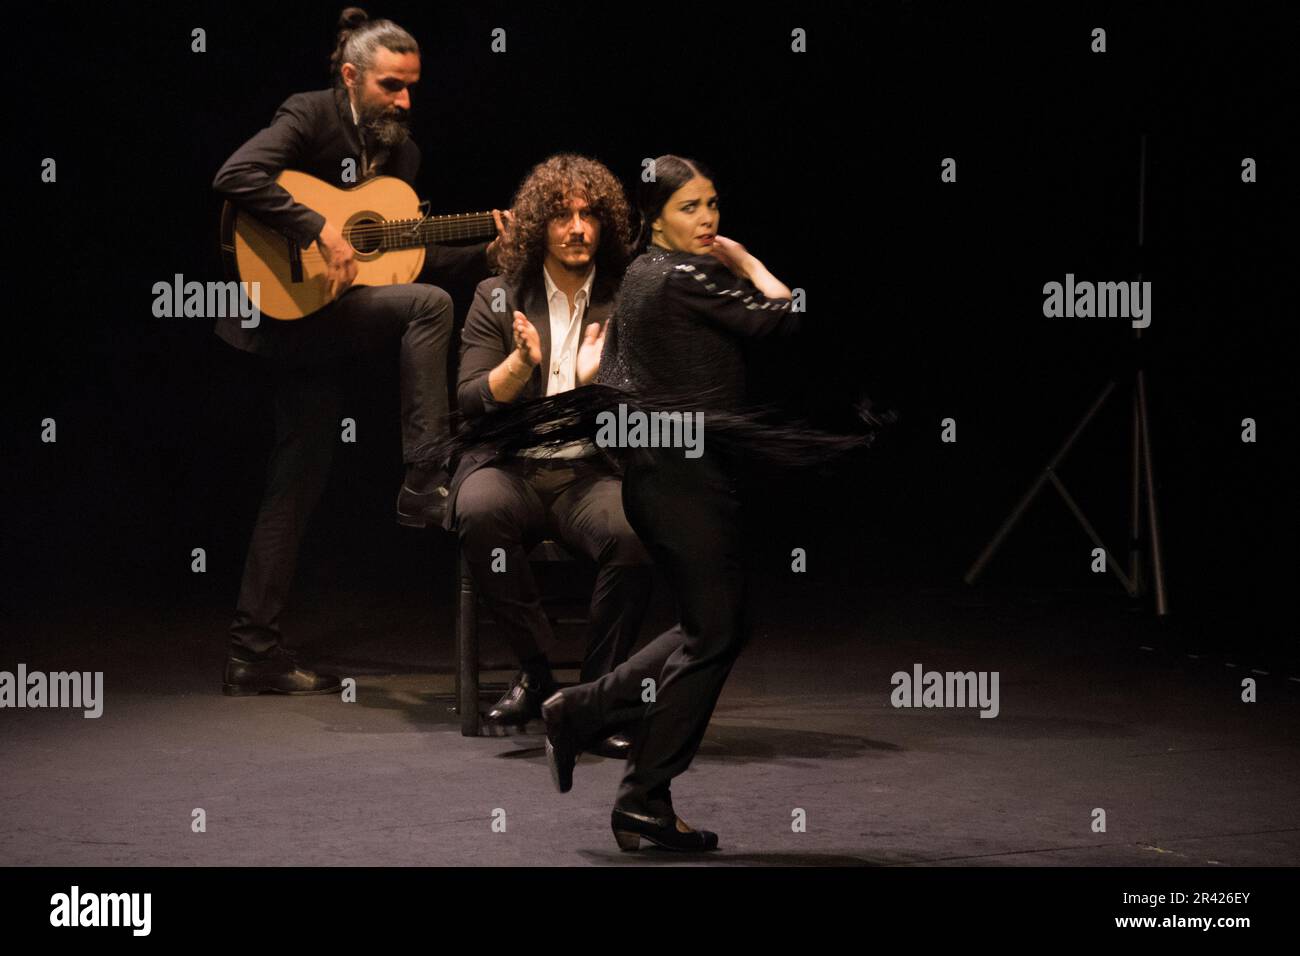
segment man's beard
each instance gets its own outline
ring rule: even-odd
[[[569,272],[576,274],[585,274],[591,267],[594,260],[595,250],[589,245],[585,245],[579,241],[577,242],[566,241],[563,247],[567,249],[576,248],[584,248],[589,254],[586,260],[580,263],[571,263],[559,256],[555,257],[560,267]]]
[[[372,107],[363,103],[359,110],[359,118],[369,140],[383,147],[390,149],[405,141],[409,135],[409,113],[405,110],[390,110],[386,107]]]

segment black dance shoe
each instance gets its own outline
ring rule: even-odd
[[[516,677],[507,691],[485,715],[484,720],[489,724],[523,726],[530,720],[541,718],[543,701],[559,689],[549,673],[539,676],[522,671]]]
[[[342,686],[339,678],[333,675],[317,673],[301,665],[291,651],[277,645],[262,655],[236,656],[239,652],[232,652],[226,662],[222,692],[228,696],[246,696],[264,693],[277,693],[291,695],[315,695],[339,692]]]
[[[573,771],[581,746],[569,720],[563,692],[555,692],[542,705],[542,716],[546,726],[546,755],[552,779],[558,791],[564,794],[571,789]]]
[[[718,849],[718,835],[710,831],[697,831],[692,829],[676,815],[661,818],[634,813],[616,808],[611,813],[611,825],[619,848],[624,851],[636,851],[642,838],[661,848],[678,851],[709,851]]]
[[[616,732],[587,747],[585,752],[613,759],[626,759],[630,751],[632,742],[629,736],[621,732]]]
[[[396,505],[396,520],[399,525],[417,528],[442,527],[450,492],[445,484],[436,485],[423,491],[414,490],[405,481],[399,492]]]

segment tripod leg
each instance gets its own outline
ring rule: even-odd
[[[1146,398],[1144,371],[1139,369],[1136,376],[1136,391],[1138,396],[1142,444],[1142,456],[1144,465],[1150,542],[1155,591],[1157,618],[1164,618],[1169,612],[1164,577],[1163,556],[1159,528],[1153,460],[1151,448],[1148,410]]]
[[[991,559],[1047,480],[1051,469],[1042,472],[1017,504],[966,574],[964,580],[967,585],[974,584],[984,567]]]
[[[1015,506],[1010,514],[962,579],[969,585],[973,584],[1022,515],[1087,425],[1095,415],[1115,387],[1114,380],[1107,382],[1093,403],[1025,494]]]
[[[1130,504],[1129,575],[1135,597],[1145,594],[1146,586],[1141,557],[1141,476],[1142,472],[1141,443],[1141,421],[1139,400],[1135,382],[1132,394],[1131,425],[1131,463]]]

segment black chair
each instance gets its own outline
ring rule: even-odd
[[[462,736],[479,736],[481,728],[480,696],[484,691],[502,693],[508,688],[507,684],[483,684],[480,680],[480,656],[478,599],[472,575],[464,554],[458,556],[458,574],[459,580],[456,607],[455,637],[457,657],[455,689],[456,708],[460,716]],[[541,541],[529,554],[528,561],[538,563],[576,563],[577,559],[559,543],[550,539]],[[584,618],[552,618],[552,623],[560,625],[585,625],[589,622]],[[582,666],[577,663],[555,663],[556,668]]]

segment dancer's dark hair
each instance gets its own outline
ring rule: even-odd
[[[667,154],[653,159],[651,170],[653,177],[648,182],[643,175],[637,191],[637,205],[640,218],[640,228],[634,247],[636,254],[644,252],[650,243],[652,224],[673,194],[697,175],[716,182],[711,171],[700,162],[671,154]]]

